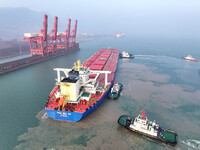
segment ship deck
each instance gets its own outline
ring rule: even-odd
[[[176,136],[175,132],[170,131],[166,130],[164,130],[161,132],[163,133],[157,136],[161,139],[167,140],[166,139],[173,142],[176,141]],[[161,135],[162,135],[162,136],[161,137]]]
[[[115,73],[117,66],[119,51],[114,49],[102,49],[96,52],[96,53],[83,63],[84,68],[85,67],[89,67],[91,71],[92,70],[98,70],[111,71],[111,74],[108,74],[108,82],[112,82],[114,78]],[[107,90],[111,87],[110,86],[109,84],[108,87],[104,87],[105,81],[105,76],[106,75],[102,74],[98,77],[97,81],[99,82],[99,86],[103,88],[106,88],[105,91],[104,92],[100,92],[100,91],[95,94],[91,94],[91,97],[89,101],[79,101],[81,102],[77,104],[73,103],[67,103],[63,109],[61,110],[65,111],[69,111],[74,112],[83,113],[92,107],[105,95],[106,91],[107,88]],[[51,93],[50,92],[49,98],[46,105],[46,109],[53,110],[58,107],[59,103],[59,98],[56,99],[55,94],[59,89],[59,86],[55,86]],[[95,75],[90,75],[90,78],[93,78],[97,75],[93,74]]]

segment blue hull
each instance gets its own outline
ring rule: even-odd
[[[47,115],[53,119],[61,121],[69,121],[76,122],[83,118],[84,117],[89,114],[99,106],[104,100],[107,96],[114,82],[113,82],[114,80],[114,78],[109,89],[101,99],[92,107],[86,111],[87,112],[82,113],[67,111],[54,110],[50,110],[46,109],[46,113],[49,114]]]

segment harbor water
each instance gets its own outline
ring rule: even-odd
[[[56,150],[85,149],[89,150],[100,149],[111,150],[132,149],[155,149],[159,150],[172,149],[182,150],[193,149],[200,149],[200,70],[200,62],[185,61],[181,57],[191,54],[196,58],[200,58],[200,44],[199,39],[190,39],[145,38],[129,36],[125,36],[122,38],[109,38],[80,43],[80,50],[75,52],[40,63],[15,71],[0,76],[0,121],[0,150],[46,150],[51,149]],[[47,116],[44,109],[47,98],[55,83],[55,79],[57,75],[53,68],[60,67],[66,67],[71,68],[77,59],[85,60],[95,53],[99,49],[108,47],[119,49],[121,53],[124,49],[134,55],[135,59],[119,59],[118,67],[116,75],[117,81],[124,85],[120,97],[116,100],[106,99],[97,109],[77,123],[56,121]],[[119,125],[117,121],[120,115],[127,114],[136,117],[144,109],[149,120],[155,120],[161,127],[174,130],[178,133],[177,141],[177,145],[173,147],[153,141],[132,133]]]

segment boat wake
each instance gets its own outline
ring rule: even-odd
[[[181,142],[183,143],[183,144],[189,147],[189,148],[200,149],[200,140],[189,139]]]
[[[135,58],[141,59],[154,60],[163,60],[163,59],[168,61],[172,60],[170,61],[180,61],[182,60],[175,57],[168,56],[164,55],[135,55],[134,54]]]

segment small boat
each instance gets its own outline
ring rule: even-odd
[[[134,118],[131,118],[131,117],[127,115],[123,115],[118,119],[118,123],[126,128],[131,131],[133,131],[133,132],[146,137],[154,140],[158,142],[162,142],[170,145],[175,146],[177,143],[176,137],[177,135],[174,131],[165,129],[163,129],[159,126],[160,125],[154,122],[156,121],[149,121],[147,117],[145,117],[145,113],[143,109],[142,114],[141,116],[139,113],[138,117]]]
[[[123,51],[124,52],[120,53],[119,57],[120,55],[120,58],[134,58],[134,56],[133,55],[128,53],[129,52]]]
[[[115,33],[115,38],[119,38],[123,37],[124,33],[117,33],[116,35]]]
[[[123,85],[120,83],[115,82],[115,83],[111,89],[108,95],[109,98],[113,99],[117,99],[120,95],[120,93],[122,89]]]
[[[192,57],[192,55],[187,55],[189,56],[183,57],[183,59],[192,61],[196,62],[200,61],[199,60]]]

